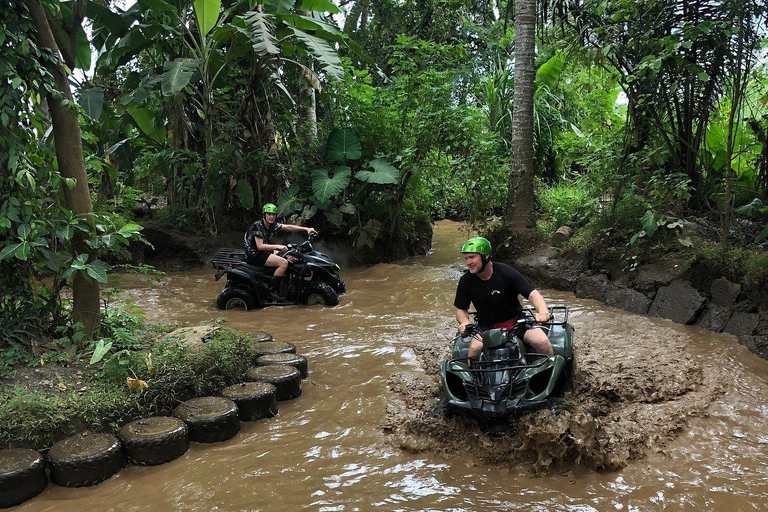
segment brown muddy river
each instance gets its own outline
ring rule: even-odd
[[[336,308],[290,306],[248,312],[215,310],[215,299],[224,284],[214,282],[211,270],[167,274],[162,285],[122,282],[127,297],[146,311],[150,322],[200,322],[222,317],[228,326],[248,332],[264,331],[293,344],[309,359],[310,374],[300,398],[280,403],[277,417],[246,424],[235,438],[221,444],[193,444],[188,453],[171,463],[154,467],[127,467],[113,478],[92,488],[68,489],[51,484],[42,495],[17,508],[26,511],[286,511],[299,510],[328,511],[647,511],[677,510],[741,511],[768,510],[768,363],[749,353],[731,337],[614,310],[596,302],[575,299],[572,294],[542,290],[550,304],[568,304],[576,331],[577,379],[575,410],[553,417],[546,410],[523,418],[512,435],[490,438],[466,421],[431,417],[426,411],[435,400],[434,370],[455,329],[452,302],[461,262],[457,251],[466,236],[455,223],[441,222],[436,227],[432,254],[395,263],[341,271],[349,290]]]

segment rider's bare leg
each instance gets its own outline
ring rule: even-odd
[[[475,334],[471,339],[468,351],[468,356],[471,360],[473,358],[475,359],[479,356],[483,348],[482,338],[479,334]]]
[[[532,346],[536,353],[543,354],[550,356],[554,355],[553,348],[544,330],[540,328],[531,328],[526,331],[522,339],[527,343]]]
[[[288,265],[288,261],[284,258],[281,257],[274,254],[270,254],[266,261],[265,266],[272,267],[276,267],[273,275],[276,277],[280,277],[284,275],[287,269]]]

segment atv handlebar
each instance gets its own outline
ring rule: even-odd
[[[538,324],[535,319],[535,309],[531,307],[523,308],[521,317],[517,319],[513,326],[509,331],[509,335],[511,336],[523,327],[529,327],[538,325],[545,327],[558,326],[564,325],[568,322],[569,312],[567,306],[548,306],[550,316],[550,320],[541,324]],[[466,325],[464,336],[472,336],[475,334],[481,334],[477,320],[477,311],[471,311],[467,313],[473,317],[473,323]],[[556,313],[562,312],[562,320],[554,320]]]

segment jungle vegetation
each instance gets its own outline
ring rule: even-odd
[[[735,250],[759,269],[768,230],[768,73],[765,62],[766,2],[762,0],[593,0],[542,2],[531,0],[223,0],[0,0],[0,345],[9,364],[40,339],[67,339],[80,349],[121,331],[102,313],[99,286],[132,241],[142,240],[138,212],[153,207],[155,221],[212,232],[247,225],[265,202],[277,202],[281,218],[308,223],[332,236],[352,240],[356,248],[388,247],[393,240],[409,240],[419,224],[444,218],[514,227],[507,239],[530,227],[546,235],[564,224],[578,230],[570,246],[587,255],[615,251],[632,264],[659,241],[688,248],[700,245],[695,236],[710,235],[709,256],[732,259]]]

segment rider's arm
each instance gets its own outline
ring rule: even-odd
[[[535,316],[536,320],[539,324],[547,322],[550,318],[550,316],[547,304],[545,300],[538,290],[533,290],[529,295],[528,299],[536,310]]]
[[[295,225],[283,224],[281,229],[292,232],[297,232],[302,231],[308,234],[315,232],[314,228],[310,227],[306,227]]]
[[[276,244],[265,244],[263,240],[258,237],[254,237],[255,243],[257,250],[261,251],[270,252],[277,250],[282,250],[286,248],[286,245]]]
[[[459,332],[463,335],[465,334],[465,330],[467,325],[472,324],[469,315],[468,310],[457,309],[456,310],[456,318],[459,323]]]

